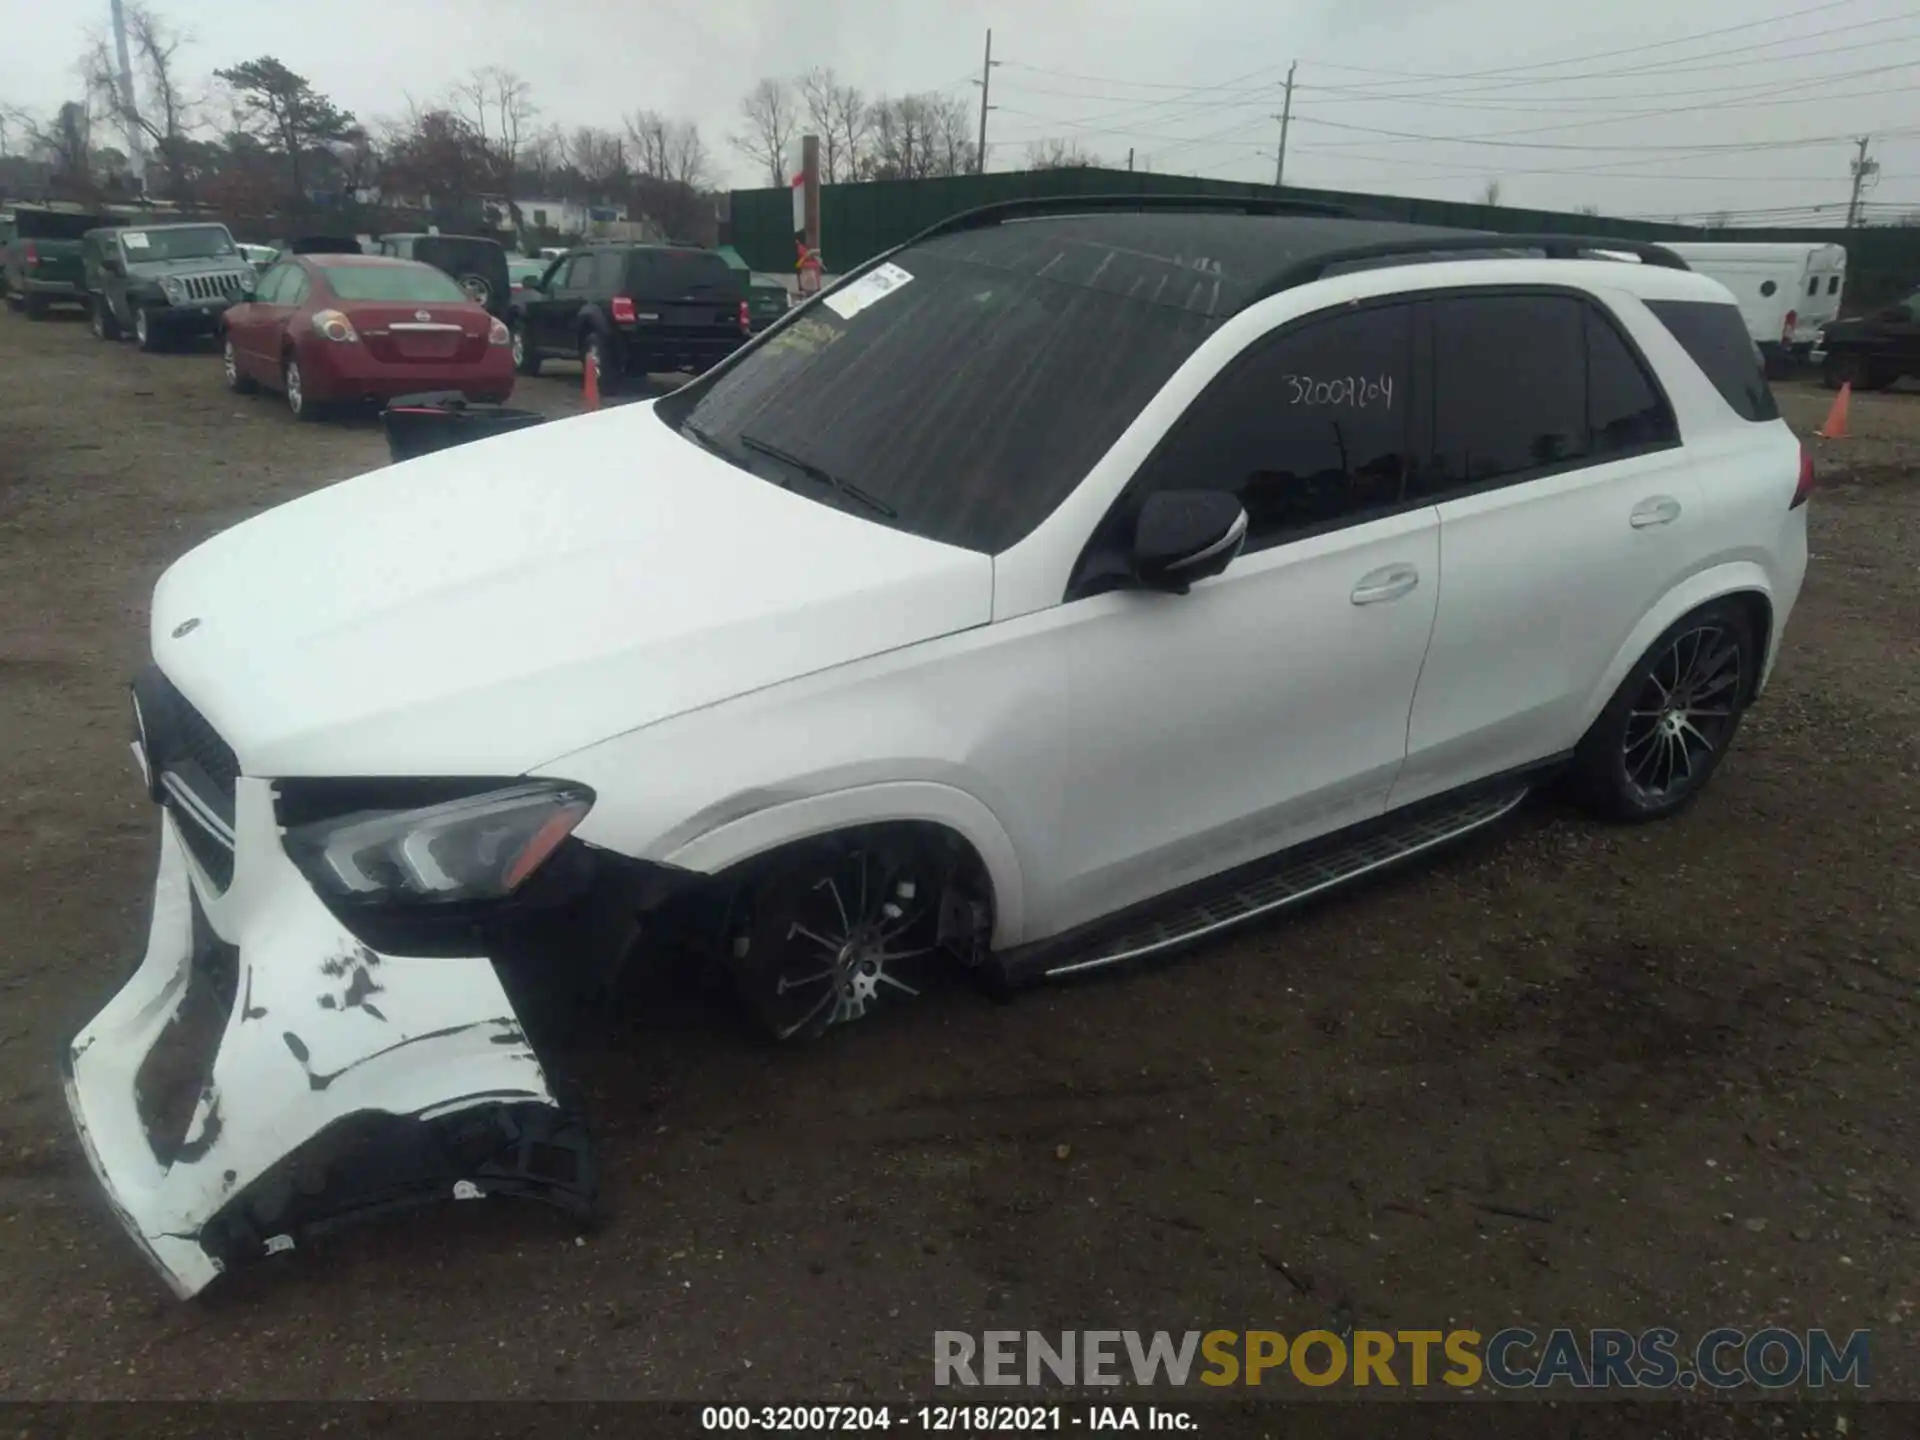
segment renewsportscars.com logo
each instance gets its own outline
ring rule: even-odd
[[[1870,1332],[1859,1330],[1839,1339],[1825,1330],[1715,1328],[1688,1345],[1676,1330],[1555,1329],[1544,1334],[1511,1326],[1486,1337],[1474,1330],[1312,1330],[1290,1336],[1276,1331],[1141,1332],[1119,1330],[935,1332],[934,1367],[936,1386],[1155,1385],[1259,1386],[1269,1384],[1471,1388],[1485,1383],[1500,1389],[1709,1389],[1871,1386]]]

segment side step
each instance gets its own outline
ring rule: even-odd
[[[1310,852],[1276,857],[1278,868],[1145,920],[1093,944],[1094,955],[1055,965],[1042,971],[1044,978],[1056,978],[1147,956],[1268,913],[1486,827],[1515,809],[1531,790],[1522,784],[1440,807],[1419,809],[1400,820]]]

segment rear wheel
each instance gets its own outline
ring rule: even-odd
[[[1658,638],[1623,681],[1576,751],[1572,779],[1591,807],[1612,819],[1634,822],[1663,818],[1683,808],[1704,788],[1731,742],[1758,676],[1759,652],[1746,612],[1731,600],[1713,603],[1679,620]]]
[[[518,374],[531,377],[540,374],[541,358],[526,332],[526,320],[517,318],[511,325],[511,349],[513,364]]]
[[[1871,361],[1865,356],[1852,352],[1842,352],[1826,356],[1822,370],[1822,382],[1826,389],[1837,390],[1847,384],[1858,390],[1873,391],[1885,389],[1898,378],[1898,372]]]
[[[257,383],[245,373],[239,364],[235,347],[230,335],[222,335],[223,366],[226,383],[231,392],[242,394],[251,394],[257,390]]]
[[[120,337],[120,326],[105,296],[94,296],[92,303],[91,326],[96,338],[107,341],[117,341]]]
[[[307,393],[307,382],[297,357],[289,355],[285,360],[283,368],[283,391],[290,411],[297,420],[305,422],[317,421],[324,418],[324,406]]]

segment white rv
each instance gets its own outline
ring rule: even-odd
[[[1766,360],[1769,374],[1778,375],[1807,361],[1823,327],[1838,317],[1844,286],[1846,251],[1839,244],[1777,243],[1662,242],[1696,271],[1721,282],[1733,293],[1751,335]]]

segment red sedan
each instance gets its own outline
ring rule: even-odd
[[[336,405],[387,400],[409,393],[452,390],[475,400],[502,402],[512,393],[515,379],[508,328],[468,298],[457,282],[440,270],[415,261],[351,254],[313,254],[284,257],[263,273],[252,297],[225,312],[223,340],[227,384],[243,394],[262,386],[282,392],[297,419],[318,419]]]

